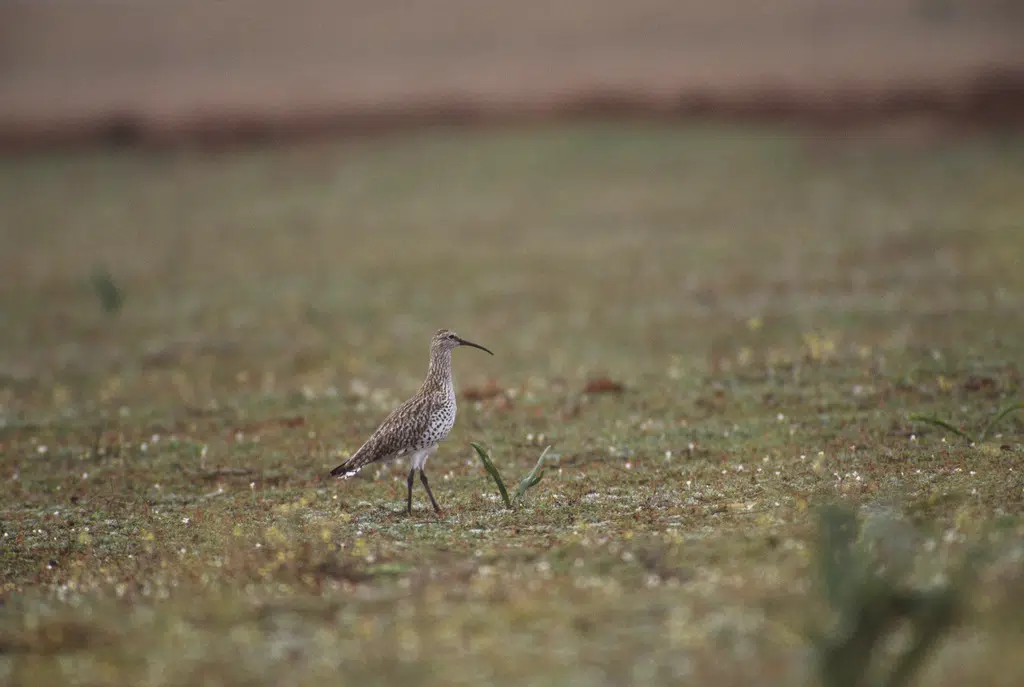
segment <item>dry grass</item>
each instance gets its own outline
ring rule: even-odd
[[[102,152],[0,161],[0,320],[0,423],[3,604],[0,608],[0,675],[12,684],[287,684],[345,680],[425,684],[601,684],[698,682],[804,684],[815,680],[809,626],[828,618],[813,582],[814,507],[837,499],[858,509],[881,559],[915,589],[940,581],[973,543],[986,538],[992,550],[959,627],[924,665],[927,684],[1016,684],[1024,674],[1017,609],[1022,599],[1022,418],[1011,414],[976,446],[909,419],[911,412],[953,418],[964,428],[982,427],[996,409],[1021,396],[1024,143],[1018,137],[951,142],[926,150],[862,141],[825,149],[787,131],[603,126],[465,135],[447,131],[376,141],[209,156]],[[344,483],[326,475],[422,377],[429,335],[445,325],[495,350],[496,357],[455,354],[462,409],[455,431],[431,462],[434,490],[447,514],[436,520],[418,489],[412,519],[397,514],[404,496],[403,467],[385,466]],[[546,476],[516,511],[505,509],[468,442],[485,444],[507,479],[527,473],[549,443]],[[122,299],[119,310],[101,307],[113,287]]]

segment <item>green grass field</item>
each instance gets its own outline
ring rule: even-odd
[[[973,545],[987,547],[956,624],[924,661],[917,685],[1016,685],[1024,681],[1024,519],[1024,413],[1011,413],[975,443],[909,416],[933,414],[976,437],[998,409],[1024,397],[1024,138],[1013,134],[911,146],[864,138],[825,143],[784,129],[594,125],[493,132],[449,131],[231,153],[86,152],[0,159],[0,562],[0,676],[5,684],[147,685],[498,684],[817,684],[820,652],[808,633],[833,621],[815,571],[818,507],[839,501],[863,518],[863,543],[894,585],[921,591],[943,586]],[[461,409],[456,427],[427,466],[445,516],[436,518],[418,485],[412,518],[404,516],[405,466],[372,467],[345,483],[327,476],[423,378],[430,335],[446,326],[496,352],[458,349],[453,357]],[[514,512],[506,510],[470,443],[486,445],[509,484],[516,484],[550,444],[546,474]],[[883,663],[910,640],[898,624],[879,654]]]

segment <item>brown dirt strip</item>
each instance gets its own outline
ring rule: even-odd
[[[167,144],[195,141],[216,146],[257,139],[387,131],[436,124],[511,123],[570,117],[630,116],[667,118],[689,116],[792,120],[843,127],[910,116],[972,127],[1024,123],[1024,11],[1006,0],[960,3],[931,0],[783,0],[753,4],[739,0],[563,0],[481,3],[474,0],[439,0],[396,4],[361,0],[298,0],[287,5],[267,0],[174,0],[93,0],[89,2],[12,0],[0,5],[0,150],[91,142]]]

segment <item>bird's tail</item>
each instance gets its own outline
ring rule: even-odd
[[[349,458],[330,472],[330,476],[340,476],[345,479],[352,477],[358,473],[362,468],[371,463],[380,457],[380,453],[376,436],[369,439]]]
[[[331,476],[340,476],[344,479],[352,477],[358,473],[367,463],[362,455],[358,453],[335,468],[330,473]]]

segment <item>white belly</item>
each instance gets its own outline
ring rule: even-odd
[[[416,470],[422,470],[424,467],[427,460],[431,454],[436,448],[436,444],[419,450],[414,453],[411,459],[412,468]]]

